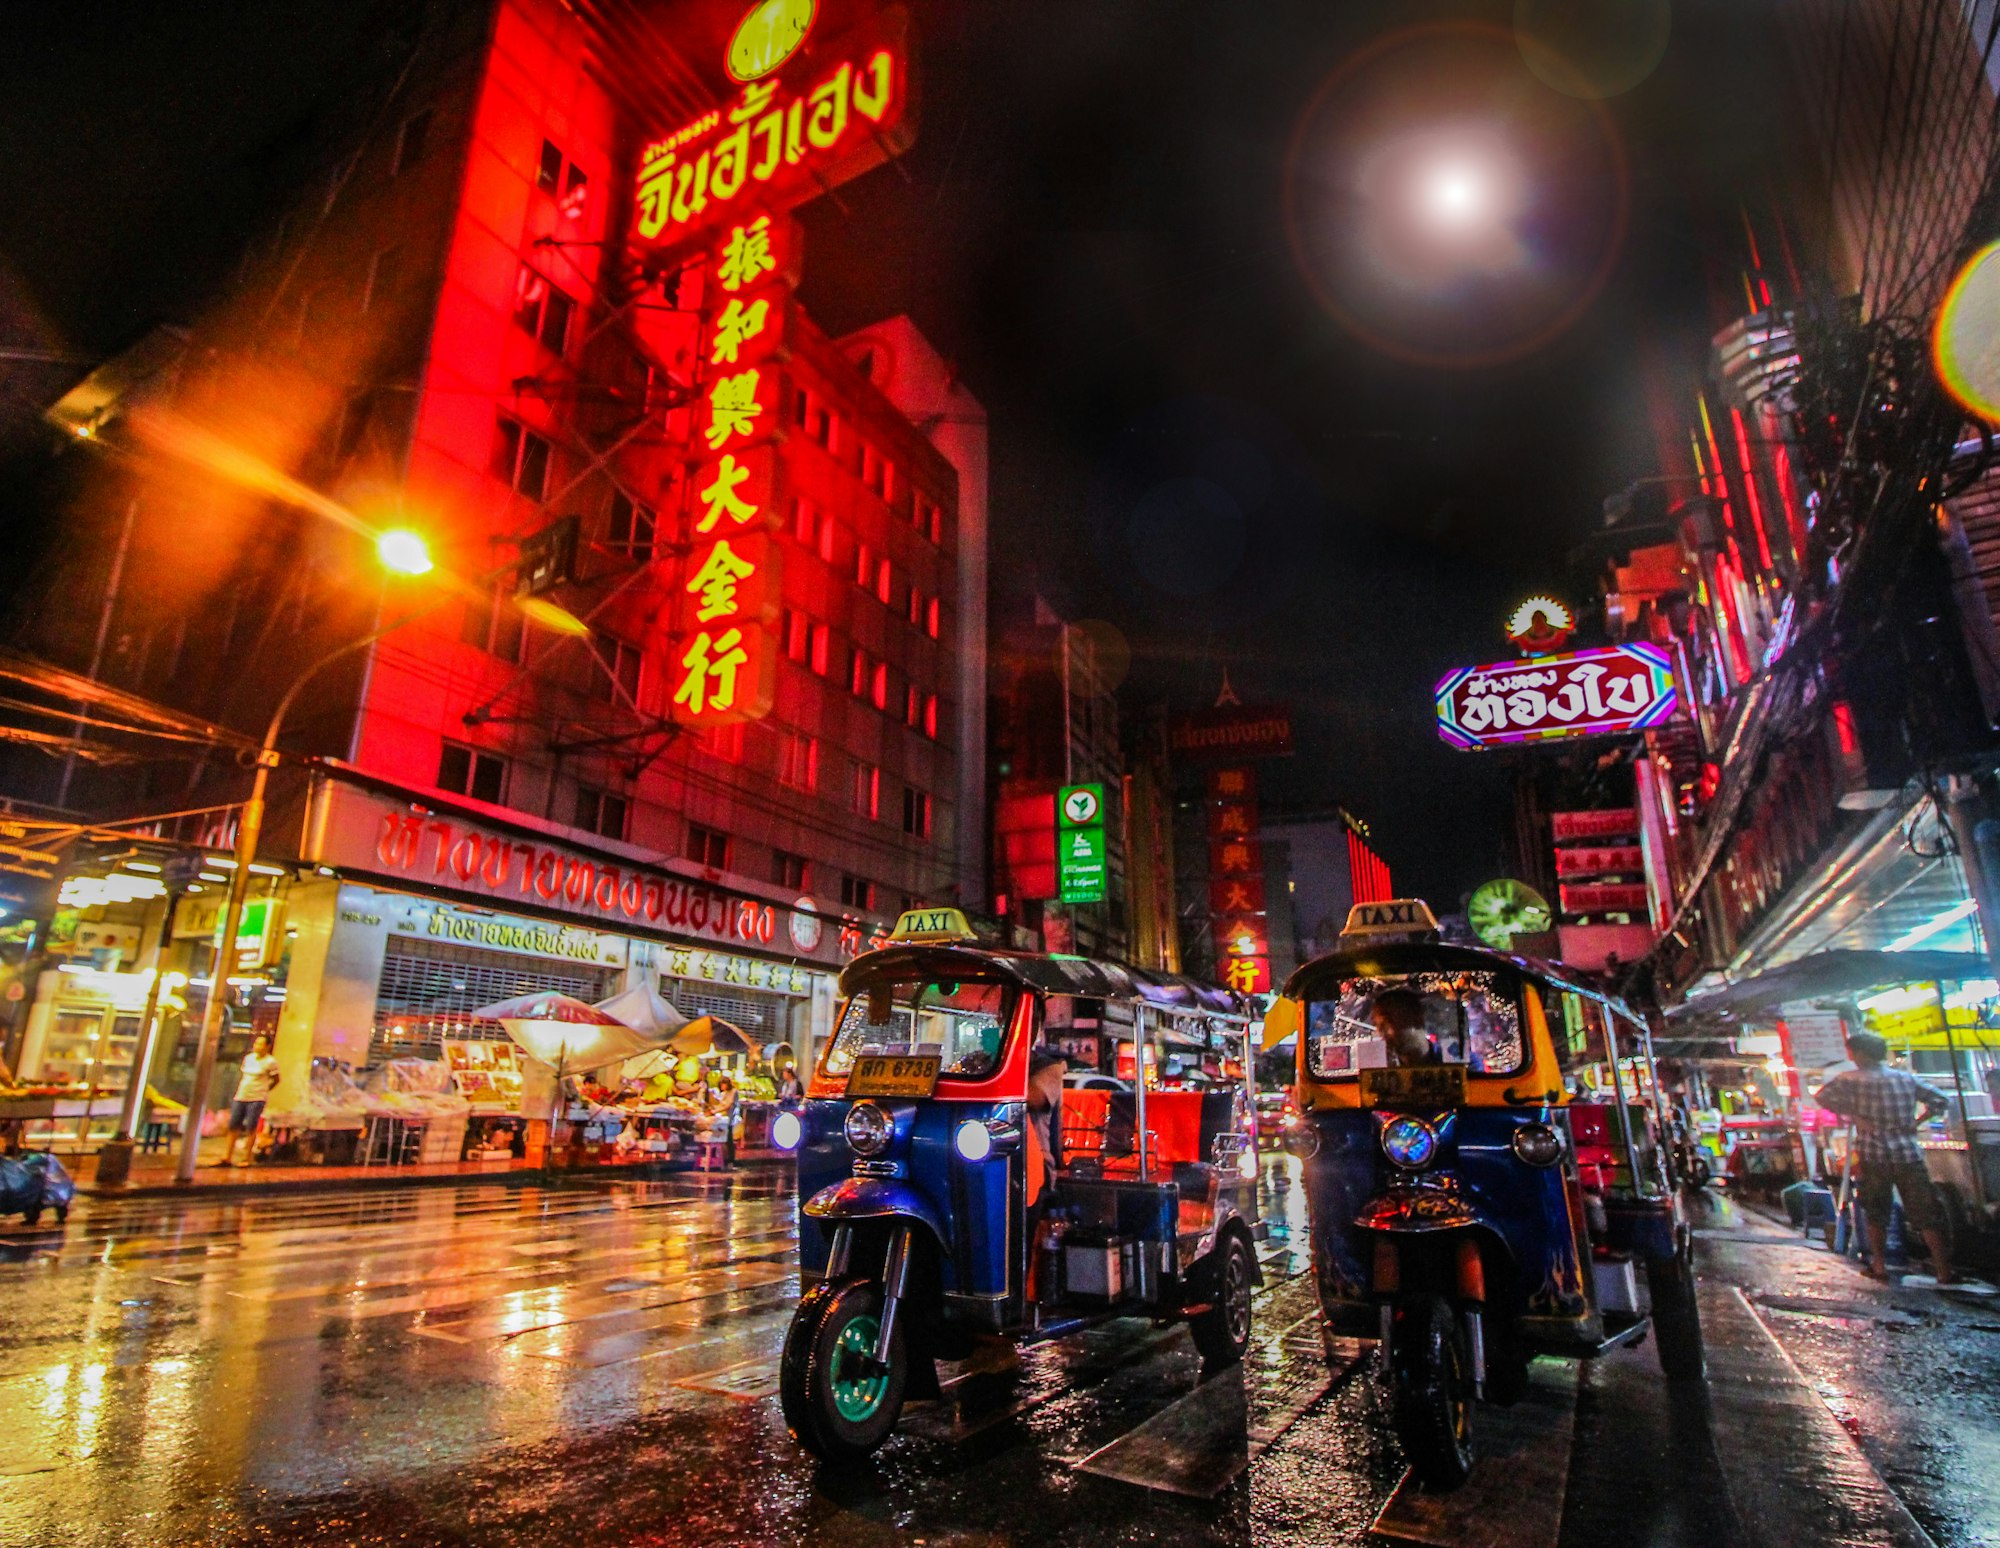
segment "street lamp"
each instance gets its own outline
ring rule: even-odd
[[[192,1183],[197,1166],[203,1118],[218,1056],[231,967],[261,835],[270,772],[281,761],[276,746],[285,721],[299,694],[322,671],[349,655],[369,647],[422,614],[420,610],[381,627],[322,656],[294,679],[274,709],[256,755],[252,788],[240,819],[232,872],[220,926],[216,956],[202,1021],[197,1057],[177,1175],[180,1183]],[[395,573],[422,575],[433,568],[427,546],[418,534],[401,530],[377,534],[377,558]],[[565,632],[589,633],[588,626],[553,604],[544,604],[547,610],[569,620],[574,628]],[[514,567],[510,564],[481,579],[487,583]],[[530,615],[545,622],[539,609]],[[421,560],[421,568],[407,568]]]

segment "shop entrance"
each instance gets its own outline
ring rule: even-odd
[[[392,1058],[443,1058],[443,1039],[503,1041],[507,1035],[498,1022],[476,1020],[469,1013],[478,1007],[537,991],[556,991],[590,1003],[610,997],[619,987],[620,969],[499,952],[445,942],[391,936],[378,989],[368,1062],[375,1065]]]

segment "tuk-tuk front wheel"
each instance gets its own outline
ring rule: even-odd
[[[1457,1488],[1468,1477],[1473,1460],[1472,1437],[1473,1384],[1469,1362],[1453,1306],[1439,1294],[1412,1294],[1397,1304],[1394,1312],[1389,1352],[1394,1424],[1400,1444],[1414,1472],[1428,1488],[1441,1492]]]
[[[887,1439],[899,1417],[908,1376],[908,1354],[900,1319],[893,1333],[886,1363],[874,1359],[880,1336],[883,1299],[880,1285],[869,1279],[852,1279],[837,1285],[821,1285],[801,1302],[788,1335],[780,1371],[781,1406],[792,1434],[807,1449],[824,1460],[850,1460],[872,1453]]]
[[[1190,1331],[1207,1371],[1221,1370],[1239,1363],[1247,1352],[1251,1337],[1252,1303],[1256,1269],[1249,1245],[1242,1237],[1231,1230],[1216,1249],[1210,1291],[1212,1298],[1207,1309],[1190,1318]]]

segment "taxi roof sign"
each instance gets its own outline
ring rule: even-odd
[[[1420,899],[1394,899],[1357,904],[1352,908],[1342,932],[1342,938],[1435,938],[1438,932],[1437,920],[1426,902]]]
[[[975,932],[963,911],[956,908],[927,908],[907,911],[900,915],[888,939],[904,942],[965,941],[976,939]]]

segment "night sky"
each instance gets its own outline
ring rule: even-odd
[[[1541,589],[1587,605],[1593,560],[1571,563],[1608,494],[1657,469],[1640,367],[1684,399],[1736,258],[1730,230],[1762,64],[1733,34],[1728,0],[1679,4],[1663,60],[1598,115],[1529,74],[1512,42],[1516,6],[1355,0],[920,0],[922,125],[914,152],[811,208],[805,303],[831,333],[907,311],[953,360],[992,415],[995,603],[1003,618],[1039,590],[1070,616],[1107,619],[1134,648],[1126,705],[1183,711],[1214,699],[1224,662],[1241,696],[1297,708],[1299,756],[1265,768],[1266,806],[1348,805],[1370,821],[1399,886],[1445,905],[1506,867],[1509,803],[1504,763],[1445,749],[1431,730],[1430,684],[1449,666],[1507,655],[1500,624],[1512,602]],[[198,305],[273,192],[271,173],[338,77],[334,65],[368,47],[370,7],[347,0],[11,7],[0,94],[0,344],[102,352]],[[1538,124],[1519,229],[1552,297],[1579,315],[1515,359],[1466,367],[1399,359],[1331,316],[1287,232],[1288,193],[1307,246],[1345,243],[1359,227],[1328,169],[1374,131],[1365,120],[1420,101],[1427,72],[1441,83],[1440,122],[1475,108]],[[1360,294],[1361,322],[1437,348],[1505,318],[1506,293],[1459,286],[1442,318],[1424,300]],[[1493,28],[1384,45],[1384,36],[1440,21]],[[1630,201],[1621,241],[1605,233],[1621,157]],[[1667,0],[1602,0],[1646,22]],[[1592,254],[1603,251],[1609,276],[1592,296]],[[1519,0],[1527,12],[1576,0]]]

